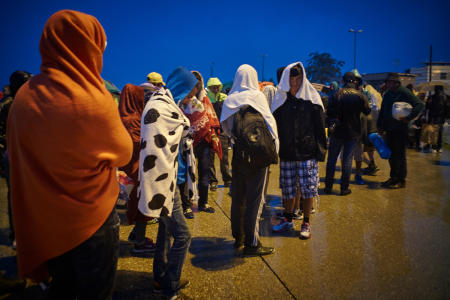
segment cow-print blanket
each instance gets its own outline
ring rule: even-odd
[[[189,190],[189,196],[192,200],[196,195],[194,176],[191,170],[195,170],[192,147],[192,139],[189,134],[190,123],[181,110],[175,103],[169,90],[161,89],[153,95],[146,105],[142,114],[141,129],[141,144],[139,168],[139,183],[138,196],[139,202],[138,207],[141,213],[150,217],[171,216],[177,180],[178,156],[180,144],[183,156],[187,157],[187,164],[188,170],[187,179]]]

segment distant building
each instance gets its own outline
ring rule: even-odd
[[[378,90],[380,89],[381,83],[382,85],[390,72],[384,72],[382,73],[374,73],[364,74],[362,75],[363,81],[367,82],[366,83],[371,85]],[[400,77],[400,79],[402,86],[408,86],[406,85],[411,84],[415,85],[415,79],[417,75],[416,74],[404,73],[397,73]]]
[[[432,68],[432,74],[431,81],[441,81],[445,83],[450,84],[450,62],[432,62],[431,66]],[[422,63],[425,65],[421,67],[414,68],[408,69],[409,73],[416,75],[416,84],[429,81],[429,71],[430,62],[426,63]]]

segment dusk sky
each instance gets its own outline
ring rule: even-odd
[[[309,52],[329,52],[332,57],[345,62],[342,72],[353,69],[353,33],[348,32],[350,28],[363,30],[357,37],[357,69],[362,73],[370,73],[394,71],[403,72],[408,68],[421,66],[423,62],[428,61],[430,45],[433,45],[433,61],[450,61],[450,25],[449,21],[450,1],[397,1],[393,0],[369,1],[214,1],[94,1],[54,1],[4,0],[1,5],[0,32],[2,39],[0,54],[0,85],[8,84],[10,74],[16,70],[25,70],[37,74],[40,66],[39,39],[46,20],[55,12],[62,9],[78,10],[95,16],[103,26],[107,35],[108,45],[105,52],[102,76],[121,88],[127,83],[139,84],[145,81],[146,75],[153,71],[161,73],[165,79],[176,66],[183,66],[191,70],[199,70],[207,81],[213,68],[214,76],[225,82],[233,80],[234,74],[239,65],[246,63],[254,66],[261,79],[262,55],[266,55],[264,78],[275,78],[276,68],[301,60],[305,65]]]

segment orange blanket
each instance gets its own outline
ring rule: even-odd
[[[42,58],[41,73],[29,80],[18,92],[9,114],[7,136],[11,167],[11,198],[16,234],[19,275],[41,281],[48,276],[47,261],[64,253],[81,244],[99,229],[113,209],[119,190],[115,168],[127,164],[132,155],[132,140],[121,122],[116,103],[104,86],[100,76],[103,52],[106,45],[106,36],[102,27],[95,17],[78,12],[66,10],[53,14],[45,25],[40,42],[40,50]]]

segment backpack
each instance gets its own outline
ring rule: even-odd
[[[246,106],[242,108],[235,114],[233,126],[233,133],[235,141],[233,152],[233,160],[235,160],[246,169],[259,169],[267,167],[271,164],[278,164],[278,155],[276,151],[276,146],[274,140],[262,115],[250,106]]]

